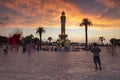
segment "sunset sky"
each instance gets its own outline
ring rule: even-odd
[[[20,29],[23,33],[23,37],[24,36],[31,34],[38,36],[35,33],[37,27],[42,26],[45,28],[46,32],[47,33],[43,34],[43,40],[46,40],[50,35],[55,41],[58,37],[58,34],[60,34],[60,19],[61,13],[63,10],[66,14],[66,19],[67,17],[66,24],[66,31],[68,35],[68,38],[73,41],[82,42],[85,40],[84,37],[85,33],[84,31],[84,27],[79,27],[79,25],[81,22],[83,18],[89,18],[91,22],[92,20],[93,25],[89,27],[88,33],[89,35],[89,41],[98,41],[98,37],[103,36],[106,38],[106,41],[109,41],[110,38],[120,38],[120,0],[0,0],[0,35],[4,35],[7,36],[14,31],[14,28],[22,28]]]

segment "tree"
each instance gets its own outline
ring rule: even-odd
[[[120,47],[120,39],[111,38],[110,41],[112,45],[119,45]]]
[[[112,45],[116,45],[117,39],[113,38],[111,38],[110,41]]]
[[[31,37],[32,40],[34,38],[33,34],[28,35]]]
[[[45,29],[42,27],[38,27],[36,33],[39,35],[40,39],[40,48],[41,50],[42,40],[42,34],[45,33]]]
[[[27,36],[23,38],[22,37],[22,42],[25,43],[31,43],[32,42],[34,37],[33,34],[31,34]]]
[[[7,43],[7,37],[3,36],[0,35],[0,45],[4,43]]]
[[[53,41],[52,37],[48,37],[49,42],[51,43],[52,39]]]
[[[88,26],[91,26],[92,24],[92,22],[87,18],[83,18],[81,24],[80,22],[80,26],[85,26],[85,39],[86,37],[85,44],[85,49],[88,49],[88,33],[87,35]]]
[[[102,35],[100,38],[99,36],[99,40],[103,46],[103,42],[105,39]]]
[[[39,44],[39,40],[36,36],[35,38],[33,38],[32,42],[36,44]]]

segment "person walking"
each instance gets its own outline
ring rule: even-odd
[[[93,53],[93,59],[95,66],[96,71],[98,68],[98,64],[99,66],[100,71],[102,69],[101,65],[100,54],[101,50],[97,45],[95,42],[91,48],[91,52]]]
[[[30,55],[31,55],[32,51],[32,48],[30,43],[28,43],[26,47],[27,54]]]
[[[112,56],[117,56],[116,48],[117,50],[117,45],[113,44],[111,47],[111,50]]]
[[[8,54],[8,44],[4,44],[3,49],[3,54],[6,55]]]

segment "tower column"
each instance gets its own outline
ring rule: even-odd
[[[60,19],[61,21],[61,35],[60,33],[59,37],[61,48],[65,48],[66,44],[66,39],[68,35],[66,35],[66,28],[65,30],[66,19],[65,12],[62,12]]]
[[[62,12],[61,19],[60,17],[61,21],[61,36],[62,34],[61,39],[64,40],[65,40],[65,27],[66,19],[65,12]]]

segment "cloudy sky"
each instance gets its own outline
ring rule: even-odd
[[[58,38],[58,34],[60,34],[60,20],[61,12],[64,11],[65,11],[67,20],[66,22],[67,31],[66,31],[69,36],[69,38],[73,40],[74,41],[78,41],[83,40],[84,42],[84,28],[78,26],[83,18],[88,18],[92,21],[93,25],[94,26],[89,27],[89,39],[92,40],[96,39],[100,36],[103,36],[109,39],[113,37],[118,38],[120,38],[120,0],[0,0],[0,34],[9,34],[7,33],[8,31],[9,33],[11,29],[16,28],[22,28],[24,36],[29,34],[32,32],[34,35],[35,29],[36,27],[41,26],[45,27],[46,31],[43,38],[45,39],[49,36],[55,37],[56,40]],[[73,30],[73,33],[70,32]],[[5,31],[8,30],[6,33]],[[79,33],[79,38],[78,36]]]

